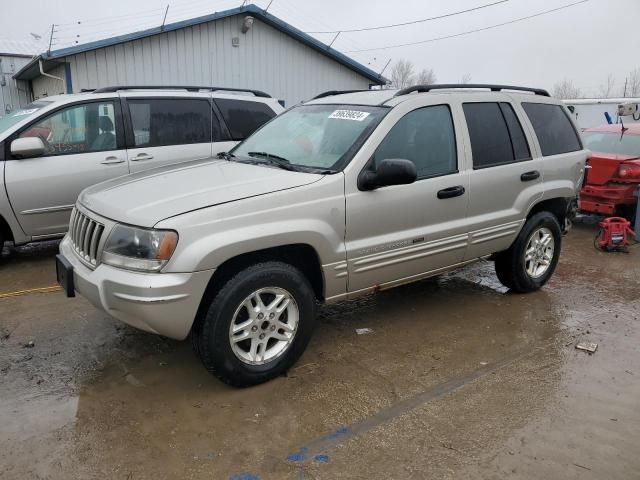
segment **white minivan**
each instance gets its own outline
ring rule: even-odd
[[[202,87],[108,87],[77,94],[45,97],[0,119],[0,175],[4,180],[0,193],[0,252],[3,242],[11,240],[17,245],[39,240],[60,237],[66,233],[72,208],[80,192],[88,186],[116,177],[175,163],[210,157],[228,150],[283,110],[281,104],[266,93],[254,90]]]

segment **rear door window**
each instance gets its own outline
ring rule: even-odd
[[[492,167],[530,159],[530,150],[522,127],[511,105],[505,102],[463,103],[463,108],[468,128],[471,143],[474,169]]]
[[[551,104],[531,103],[525,102],[521,104],[531,122],[539,142],[543,155],[547,156],[577,151],[582,149],[581,143],[578,135],[562,106]]]
[[[205,99],[169,99],[147,98],[143,99],[127,99],[133,133],[133,147],[152,147],[187,144],[210,143],[212,139],[212,121],[217,119],[213,114],[209,101]]]
[[[219,108],[226,123],[231,135],[234,140],[242,140],[248,137],[256,130],[277,115],[269,106],[263,103],[243,100],[216,98],[214,100]]]

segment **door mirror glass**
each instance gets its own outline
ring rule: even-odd
[[[412,161],[405,159],[384,159],[378,163],[376,171],[367,170],[362,173],[359,179],[359,185],[360,190],[371,190],[386,186],[408,184],[415,182],[417,178],[417,173],[415,165]]]
[[[27,137],[15,139],[11,143],[11,154],[17,157],[23,158],[40,156],[44,154],[46,150],[45,144],[40,137]]]

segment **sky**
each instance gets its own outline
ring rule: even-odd
[[[467,35],[417,45],[392,48],[383,47],[432,39],[487,27],[573,3],[578,0],[507,0],[492,6],[446,18],[399,27],[361,32],[341,33],[332,46],[380,73],[389,60],[407,59],[413,62],[417,69],[433,68],[439,83],[458,82],[467,73],[474,83],[494,83],[533,86],[551,89],[557,81],[569,79],[587,96],[596,94],[609,75],[613,77],[616,94],[621,94],[626,76],[640,65],[640,0],[590,0],[572,7],[520,22]],[[242,0],[55,0],[0,0],[0,39],[33,40],[30,33],[39,34],[45,50],[54,23],[53,49],[160,25],[168,3],[167,23],[239,6]],[[306,32],[335,31],[415,21],[493,3],[500,0],[273,0],[268,11]],[[326,43],[333,41],[334,33],[313,33],[315,37]],[[265,9],[271,0],[248,0]]]

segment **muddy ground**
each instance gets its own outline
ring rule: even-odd
[[[561,262],[551,282],[541,291],[527,295],[510,294],[498,285],[490,262],[482,262],[448,275],[346,303],[323,308],[316,333],[307,352],[287,376],[255,388],[240,390],[223,385],[200,366],[186,342],[175,342],[131,329],[99,312],[81,298],[65,299],[60,291],[29,292],[10,297],[2,294],[54,285],[55,243],[7,251],[0,268],[0,479],[296,479],[504,479],[640,479],[640,246],[628,254],[596,253],[592,244],[595,226],[582,223],[565,238]],[[599,343],[593,356],[575,349],[575,343],[586,340]],[[357,336],[355,328],[371,328],[373,333]]]

